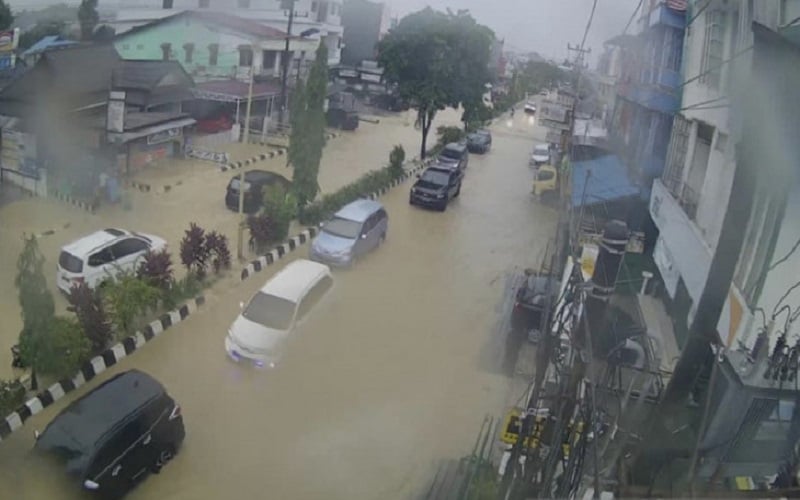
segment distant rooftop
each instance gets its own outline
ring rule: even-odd
[[[53,36],[46,36],[38,41],[24,52],[22,53],[22,57],[24,58],[45,52],[45,51],[53,49],[77,44],[78,42],[65,39],[58,35]]]

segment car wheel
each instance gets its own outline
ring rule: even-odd
[[[152,467],[152,472],[156,474],[160,472],[163,467],[174,457],[176,450],[173,444],[167,444],[160,450]]]
[[[454,198],[459,196],[460,195],[460,191],[461,187],[460,184],[457,190],[454,194]]]

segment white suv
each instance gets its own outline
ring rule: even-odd
[[[119,229],[110,228],[101,230],[79,239],[63,247],[59,256],[56,281],[58,288],[69,294],[72,286],[84,282],[93,289],[106,279],[112,279],[122,272],[135,270],[143,255],[150,250],[158,251],[166,247],[166,241],[158,237]]]

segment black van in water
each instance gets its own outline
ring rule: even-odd
[[[244,177],[245,183],[245,187],[243,199],[243,211],[246,213],[253,213],[258,211],[263,205],[263,198],[264,190],[268,187],[276,185],[280,186],[284,191],[288,191],[291,186],[291,182],[287,179],[279,174],[263,170],[255,170],[245,172]],[[239,193],[240,179],[241,175],[237,174],[230,180],[226,189],[225,204],[231,210],[238,211],[239,207]]]
[[[130,370],[115,376],[68,406],[57,415],[37,438],[35,448],[57,455],[66,461],[67,472],[79,479],[85,489],[90,490],[102,498],[118,498],[123,496],[150,472],[157,473],[175,455],[184,439],[185,433],[180,407],[167,393],[164,387],[151,376],[136,370]]]

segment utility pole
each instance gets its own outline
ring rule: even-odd
[[[286,34],[284,50],[281,57],[282,70],[279,115],[279,124],[283,127],[287,102],[287,82],[289,67],[289,53],[291,33],[293,25],[294,17],[295,0],[281,0],[281,8],[289,10],[287,32]]]
[[[239,220],[237,238],[237,255],[240,260],[244,259],[243,242],[243,235],[245,220],[243,208],[245,187],[245,171],[242,167],[239,178],[239,202],[238,206]],[[251,112],[253,92],[254,74],[254,60],[251,60],[249,80],[248,97],[246,111],[244,134],[245,143],[249,143]],[[250,50],[254,53],[252,45]]]

